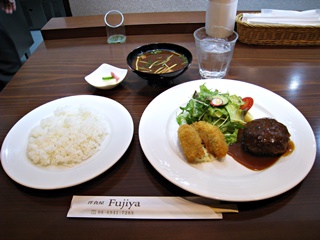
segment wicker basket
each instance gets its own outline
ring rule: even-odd
[[[239,37],[239,41],[247,44],[262,45],[268,45],[291,46],[320,46],[320,26],[300,26],[280,24],[276,25],[272,24],[249,24],[242,21],[243,14],[239,14],[236,16],[237,30]]]

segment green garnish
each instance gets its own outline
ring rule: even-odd
[[[180,108],[182,111],[177,117],[176,119],[179,125],[184,124],[191,124],[198,121],[205,121],[217,126],[221,131],[224,135],[227,143],[229,145],[237,141],[238,130],[244,127],[245,123],[244,118],[245,112],[239,108],[243,103],[241,96],[231,95],[228,93],[220,93],[218,90],[212,91],[203,84],[200,87],[200,92],[195,91],[192,97],[189,101],[186,106],[181,106]],[[223,100],[225,104],[222,104],[217,106],[213,106],[210,103],[213,99],[218,97]]]
[[[115,78],[112,76],[108,76],[106,77],[102,77],[102,80],[111,80]]]
[[[152,50],[151,53],[152,54],[157,54],[162,53],[162,50],[158,49],[154,49],[156,50]]]

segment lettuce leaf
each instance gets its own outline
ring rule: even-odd
[[[196,90],[192,97],[186,105],[180,107],[181,111],[177,116],[176,120],[179,125],[186,124],[191,124],[198,121],[205,121],[210,123],[218,127],[224,135],[227,143],[229,145],[237,141],[237,137],[239,129],[243,128],[245,124],[244,118],[245,112],[239,108],[244,103],[241,97],[236,95],[231,95],[228,93],[222,93],[217,90],[213,91],[209,89],[204,84],[200,86],[200,90],[198,93]],[[210,103],[211,100],[218,96],[222,96],[227,99],[228,99],[227,104],[217,107],[213,107]]]

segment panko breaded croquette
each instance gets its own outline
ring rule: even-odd
[[[186,158],[189,163],[196,163],[203,162],[212,161],[212,158],[208,153],[204,147],[202,143],[202,141],[199,135],[193,126],[186,124],[179,126],[178,133],[178,137],[183,151]]]
[[[180,126],[178,130],[178,137],[183,151],[189,163],[196,163],[212,161],[213,156],[218,159],[223,157],[227,155],[228,150],[228,146],[224,136],[218,127],[204,121],[200,121],[194,123],[190,125],[186,124]]]
[[[200,121],[192,124],[192,125],[195,129],[199,135],[207,151],[215,157],[220,158],[225,157],[228,151],[228,146],[227,144],[224,136],[218,127],[204,121]]]

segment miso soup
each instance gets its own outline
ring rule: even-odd
[[[154,49],[156,50],[151,50],[138,55],[133,61],[133,68],[139,71],[148,73],[153,74],[162,74],[172,72],[179,70],[183,68],[188,64],[188,60],[185,56],[174,51],[159,49]]]

